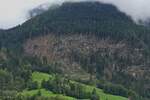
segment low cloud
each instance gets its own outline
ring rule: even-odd
[[[10,28],[22,23],[27,20],[27,15],[30,10],[35,8],[42,4],[50,4],[48,5],[57,4],[62,4],[64,2],[68,1],[72,2],[81,1],[98,1],[106,3],[110,3],[116,6],[120,11],[124,12],[128,15],[132,17],[133,20],[137,22],[137,21],[141,20],[144,21],[148,21],[150,18],[150,1],[148,0],[0,0],[0,28],[6,28],[4,29]]]
[[[102,1],[106,3],[110,3],[118,7],[119,10],[126,13],[127,15],[131,16],[133,20],[137,22],[137,21],[141,20],[142,21],[148,21],[150,17],[150,5],[149,7],[150,3],[150,0],[100,0],[98,1]]]

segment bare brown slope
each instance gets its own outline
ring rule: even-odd
[[[113,76],[113,73],[117,71],[121,71],[125,73],[127,73],[135,77],[139,75],[141,76],[143,74],[143,70],[145,66],[144,63],[143,50],[138,48],[134,48],[130,46],[129,46],[127,42],[123,41],[117,43],[112,40],[108,39],[97,39],[97,38],[93,36],[77,35],[72,35],[68,36],[64,35],[59,37],[52,34],[49,34],[49,35],[32,39],[33,40],[29,39],[24,45],[24,49],[26,54],[39,57],[42,59],[43,57],[47,58],[48,62],[50,63],[55,62],[59,62],[62,64],[60,68],[63,72],[76,73],[81,73],[86,72],[83,68],[80,63],[75,60],[74,55],[78,53],[87,58],[91,56],[91,55],[95,55],[99,54],[104,57],[109,56],[107,57],[112,59],[111,63],[109,61],[105,67],[104,65],[104,73],[107,78],[111,80]],[[128,60],[131,64],[125,64],[126,62],[124,61]],[[118,60],[122,60],[123,61],[118,61]],[[142,68],[139,66],[143,66]]]

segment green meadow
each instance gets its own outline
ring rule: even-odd
[[[55,94],[52,92],[45,89],[43,89],[41,88],[41,84],[42,80],[47,80],[51,78],[55,78],[55,77],[54,75],[50,75],[45,73],[37,72],[33,72],[32,75],[32,81],[34,81],[38,82],[39,86],[39,89],[33,90],[27,91],[29,90],[25,90],[22,92],[20,93],[24,96],[32,96],[36,94],[40,91],[42,96],[47,97],[56,97],[60,100],[76,100],[75,98],[67,96],[60,94]],[[96,88],[93,86],[91,86],[80,83],[73,81],[71,81],[71,82],[80,84],[84,87],[86,92],[93,92],[91,91],[95,88],[98,95],[99,95],[100,99],[101,100],[128,100],[127,98],[119,96],[108,94],[104,93],[102,89]]]

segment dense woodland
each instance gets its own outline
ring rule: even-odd
[[[57,93],[62,94],[80,99],[84,99],[89,98],[92,100],[101,100],[94,89],[92,93],[86,93],[81,85],[77,83],[72,83],[70,78],[63,76],[66,73],[61,70],[57,67],[61,67],[61,64],[57,63],[48,63],[47,58],[42,56],[42,59],[37,56],[31,56],[24,54],[23,45],[28,39],[33,39],[37,37],[43,37],[52,34],[58,38],[62,36],[70,36],[76,34],[80,36],[95,36],[99,40],[108,40],[106,39],[112,40],[115,45],[119,42],[125,42],[128,46],[129,53],[127,53],[126,57],[120,57],[118,53],[110,54],[110,52],[107,48],[90,53],[87,56],[86,53],[77,51],[76,49],[72,51],[72,57],[73,61],[80,65],[83,70],[91,76],[88,80],[83,80],[79,79],[75,81],[86,84],[92,85],[98,88],[103,89],[105,93],[127,97],[131,97],[131,100],[148,100],[150,97],[150,77],[149,73],[150,57],[150,28],[142,25],[138,25],[133,22],[130,17],[121,12],[115,7],[112,5],[107,4],[103,4],[96,2],[93,3],[89,2],[82,3],[65,3],[61,6],[56,7],[52,9],[52,8],[45,12],[32,18],[23,24],[7,30],[0,30],[0,99],[9,100],[10,96],[15,100],[37,100],[38,97],[41,100],[50,100],[44,97],[40,97],[40,92],[35,96],[26,98],[21,96],[17,96],[17,93],[22,91],[25,89],[33,90],[38,88],[37,83],[31,82],[31,76],[32,72],[36,71],[51,74],[55,74],[56,78],[42,81],[42,87],[57,94]],[[125,72],[129,66],[138,66],[138,68],[144,70],[144,74],[136,78],[129,74]],[[122,67],[114,67],[121,69],[116,69],[113,73],[111,80],[105,76],[104,70],[111,67],[114,63],[118,66]],[[134,57],[136,54],[137,58],[139,53],[143,56],[139,60]],[[134,53],[137,49],[142,51]],[[61,73],[61,78],[59,75],[56,75]],[[54,98],[52,98],[58,100],[60,99]]]

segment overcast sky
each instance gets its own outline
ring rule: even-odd
[[[0,28],[9,28],[21,23],[24,22],[27,17],[28,11],[36,7],[41,4],[46,3],[52,0],[0,0]]]
[[[8,28],[13,27],[24,22],[27,18],[28,11],[42,4],[48,3],[51,4],[58,3],[60,4],[65,1],[95,1],[95,0],[0,0],[0,28]],[[149,18],[150,18],[150,0],[96,0],[98,1],[106,2],[107,3],[111,3],[115,5],[122,11],[126,13],[126,14],[131,16],[134,20],[138,20],[140,19],[145,20]]]

